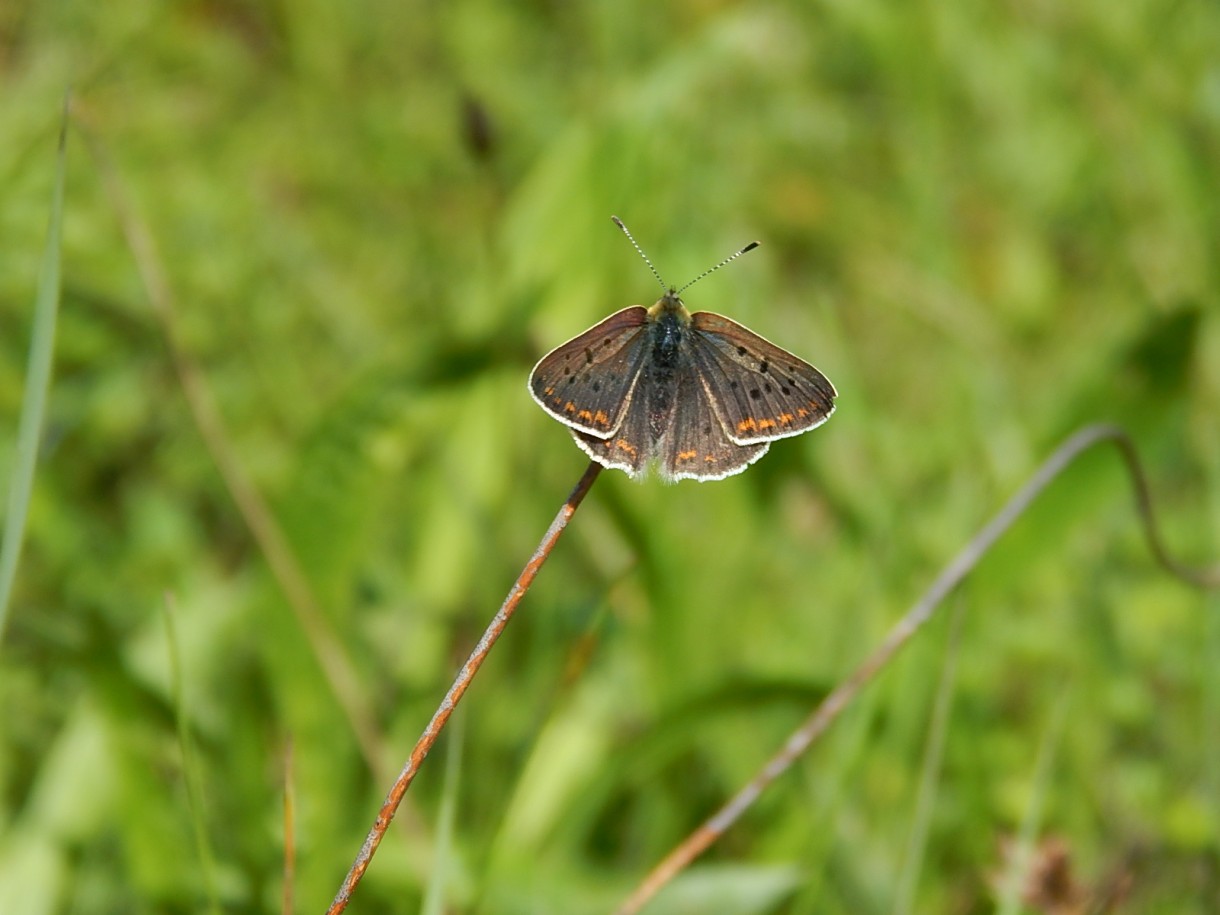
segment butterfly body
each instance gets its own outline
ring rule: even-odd
[[[683,342],[691,323],[691,318],[680,299],[670,292],[647,312],[646,323],[649,355],[643,368],[648,377],[644,389],[648,399],[647,410],[649,421],[650,440],[654,447],[663,438],[673,418],[677,381],[681,374],[690,368],[684,364]]]
[[[664,479],[719,479],[739,472],[765,454],[771,440],[798,434],[820,425],[834,410],[835,387],[817,369],[732,320],[709,312],[690,313],[672,288],[650,308],[635,306],[619,311],[541,358],[529,377],[531,396],[552,416],[569,426],[576,443],[597,462],[639,478],[653,465]]]

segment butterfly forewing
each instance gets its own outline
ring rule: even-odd
[[[629,409],[634,389],[647,351],[646,347],[631,345],[646,331],[647,311],[643,306],[633,306],[616,313],[544,356],[533,369],[529,383],[531,393],[540,406],[567,425],[602,438],[608,438],[618,429]]]
[[[814,367],[730,319],[708,312],[692,314],[691,355],[727,436],[738,445],[754,444],[801,433],[824,422],[834,410],[835,389],[828,379]]]
[[[659,456],[659,472],[668,480],[690,479],[715,480],[737,473],[761,457],[768,449],[768,443],[741,445],[730,440],[722,423],[713,410],[709,393],[693,364],[678,379],[672,423],[664,439],[663,451]]]

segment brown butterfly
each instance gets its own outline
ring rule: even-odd
[[[717,480],[741,471],[766,453],[771,440],[801,434],[821,424],[834,412],[834,384],[810,364],[726,317],[708,312],[688,312],[678,293],[758,245],[755,241],[678,289],[666,285],[620,219],[612,217],[667,291],[651,308],[632,306],[614,314],[545,355],[531,371],[528,390],[541,407],[569,428],[577,444],[595,461],[640,479],[652,465],[664,480]]]

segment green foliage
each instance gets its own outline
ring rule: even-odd
[[[840,389],[839,413],[820,431],[781,443],[747,473],[716,484],[639,485],[605,472],[466,699],[460,770],[442,777],[446,741],[426,765],[350,910],[419,912],[439,867],[450,912],[607,912],[664,853],[737,789],[1063,436],[1086,420],[1123,422],[1149,462],[1171,547],[1198,562],[1220,553],[1220,9],[1201,0],[1058,4],[649,3],[39,3],[17,0],[0,9],[0,486],[16,477],[14,453],[63,91],[71,85],[78,119],[114,160],[152,234],[176,304],[177,332],[217,400],[229,445],[272,508],[382,735],[384,757],[370,762],[195,424],[96,160],[70,131],[62,256],[64,295],[44,437],[0,665],[0,911],[90,913],[141,911],[279,910],[284,744],[294,743],[298,909],[320,912],[339,885],[401,760],[586,462],[564,431],[530,401],[524,379],[538,355],[619,307],[656,298],[655,283],[608,218],[622,216],[669,282],[681,283],[754,237],[764,246],[689,292],[688,305],[728,314],[820,366]],[[1213,912],[1220,908],[1220,606],[1163,576],[1148,557],[1116,458],[1097,453],[1063,477],[963,588],[964,622],[913,910],[982,913],[1000,904],[1001,847],[1025,827],[1067,843],[1077,879],[1103,893],[1129,875],[1131,911]],[[892,911],[907,852],[948,629],[934,625],[807,758],[653,907],[659,912],[871,913]],[[171,594],[181,667],[173,670],[162,611]],[[438,824],[448,783],[454,821]]]

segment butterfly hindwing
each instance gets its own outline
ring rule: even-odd
[[[569,430],[578,446],[594,460],[606,467],[624,470],[633,479],[641,479],[652,457],[653,445],[650,437],[648,413],[642,401],[629,406],[615,433],[605,439],[573,428]]]
[[[673,419],[670,428],[664,437],[658,463],[660,475],[670,480],[688,479],[715,480],[737,473],[761,457],[768,449],[768,443],[741,445],[730,440],[721,421],[714,412],[708,391],[693,363],[678,378]]]

